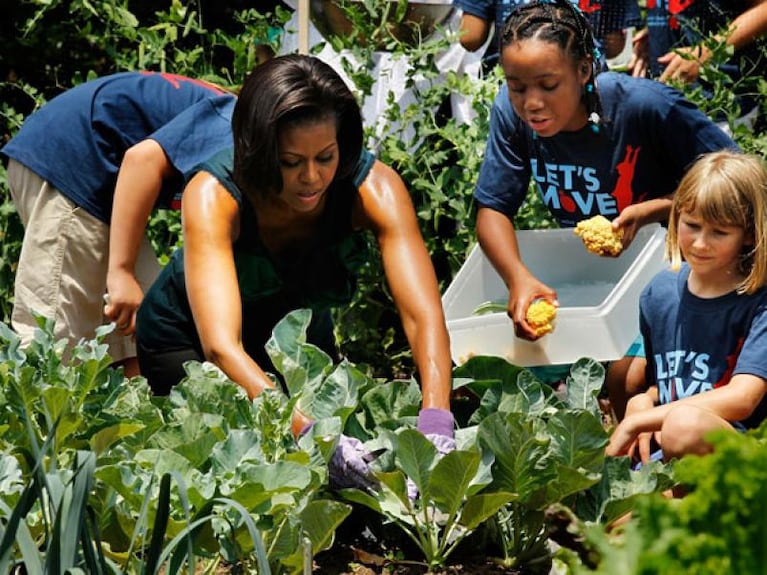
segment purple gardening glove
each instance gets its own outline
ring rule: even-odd
[[[441,455],[445,455],[455,449],[454,430],[454,419],[452,413],[447,410],[436,408],[425,408],[420,410],[417,422],[417,429],[429,439]]]
[[[443,456],[452,451],[456,448],[454,436],[454,419],[452,413],[447,410],[436,408],[425,408],[420,410],[417,421],[417,428],[434,446],[439,454]],[[418,497],[418,492],[417,488],[412,480],[408,478],[407,483],[408,496],[412,502]]]
[[[375,459],[375,455],[369,453],[360,440],[341,434],[336,449],[329,463],[329,475],[330,485],[335,489],[348,488],[355,488],[363,490],[371,489],[377,487],[377,482],[368,464]]]

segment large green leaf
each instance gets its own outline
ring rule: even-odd
[[[331,547],[336,529],[351,512],[352,507],[339,501],[327,500],[312,500],[300,514],[304,534],[312,541],[312,551],[314,554]]]
[[[558,463],[586,471],[595,472],[601,472],[604,457],[604,449],[608,442],[608,437],[600,418],[595,417],[590,411],[560,410],[553,414],[546,423],[546,430],[551,438],[551,449],[554,457]]]
[[[474,495],[468,498],[462,508],[458,523],[469,530],[473,530],[496,514],[502,507],[509,503],[518,499],[518,495],[512,493],[497,491],[498,492]]]
[[[358,405],[358,391],[368,380],[366,376],[347,361],[341,361],[327,377],[308,382],[301,392],[301,397],[298,404],[301,411],[316,419],[338,416],[345,421]],[[312,387],[312,383],[316,383],[316,387]]]
[[[230,494],[228,489],[222,490],[223,494],[240,502],[247,508],[252,509],[282,493],[302,495],[305,489],[311,485],[311,471],[307,466],[288,461],[280,461],[270,464],[260,464],[249,462],[245,462],[240,465],[232,485],[235,489]]]
[[[520,372],[515,385],[508,385],[503,388],[499,403],[495,408],[499,411],[507,413],[520,413],[527,414],[531,416],[537,415],[545,411],[546,407],[546,396],[543,390],[542,384],[535,378],[531,372],[525,370]]]
[[[415,380],[398,380],[370,386],[361,398],[360,403],[365,415],[364,427],[369,431],[384,429],[395,430],[402,426],[403,422],[410,418],[415,425],[415,419],[421,406],[422,397],[420,388]]]
[[[440,510],[450,515],[457,513],[463,503],[470,484],[474,479],[480,466],[481,454],[477,451],[461,451],[455,450],[442,457],[434,468],[429,481],[429,489],[433,501]]]
[[[600,413],[597,397],[603,385],[605,374],[604,366],[599,362],[589,358],[582,358],[570,367],[570,374],[567,379],[567,403],[572,408],[585,410],[598,417]]]
[[[475,392],[478,396],[482,396],[485,390],[491,387],[503,386],[507,384],[515,384],[518,376],[523,368],[510,363],[503,358],[492,356],[475,356],[454,370],[454,377],[458,379],[467,378],[466,385]]]
[[[264,456],[259,444],[260,434],[254,429],[233,429],[227,435],[225,439],[217,444],[211,452],[211,467],[214,473],[221,475],[235,473],[242,460],[262,460]]]
[[[493,466],[493,486],[497,489],[519,494],[520,499],[524,500],[541,487],[556,477],[556,472],[549,451],[550,440],[538,432],[533,422],[522,414],[514,413],[509,414],[495,413],[486,418],[479,426],[478,435],[482,444],[495,454],[495,462]]]
[[[415,484],[421,496],[428,500],[430,491],[429,484],[432,470],[439,458],[436,448],[422,433],[413,429],[405,429],[397,437],[396,461],[399,467]]]
[[[139,431],[145,428],[144,424],[138,423],[123,422],[103,428],[94,434],[90,440],[90,446],[96,455],[102,454],[105,450],[116,442],[126,437],[132,436]]]
[[[326,375],[332,368],[332,359],[316,346],[306,343],[307,339],[306,333],[311,321],[312,312],[308,309],[299,309],[291,312],[278,322],[273,331],[272,337],[267,341],[266,350],[275,367],[282,374],[290,396],[297,396],[304,388],[317,389]]]

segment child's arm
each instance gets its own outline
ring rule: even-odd
[[[471,52],[479,50],[487,40],[490,30],[490,23],[486,20],[482,18],[465,12],[461,17],[459,30],[460,36],[459,40],[464,49]]]
[[[652,432],[660,430],[665,419],[673,409],[681,405],[691,405],[710,412],[728,422],[740,421],[750,416],[767,391],[767,381],[759,377],[748,374],[737,374],[731,379],[729,384],[666,404],[628,416],[617,426],[612,435],[607,450],[607,455],[623,455],[627,453],[639,434],[646,432]]]
[[[147,139],[136,144],[127,150],[121,163],[115,188],[110,229],[107,287],[109,302],[105,307],[105,316],[116,323],[122,334],[129,335],[135,331],[135,313],[144,296],[135,274],[135,265],[149,216],[159,196],[164,179],[172,175],[174,169],[161,146],[155,140]]]

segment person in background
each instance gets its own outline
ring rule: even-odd
[[[462,10],[459,28],[461,45],[468,51],[475,52],[484,46],[492,33],[494,40],[487,48],[483,58],[486,64],[491,66],[497,64],[499,56],[502,30],[505,22],[512,11],[518,6],[530,0],[453,0],[454,6]],[[587,17],[604,53],[606,59],[614,58],[623,50],[626,39],[625,29],[641,23],[641,15],[636,0],[608,0],[604,2],[595,2],[588,0],[572,0]]]
[[[363,131],[360,108],[353,94],[331,66],[312,56],[277,56],[256,67],[244,82],[233,115],[234,145],[200,164],[187,182],[182,207],[184,247],[175,254],[145,297],[138,312],[137,346],[141,368],[155,394],[165,394],[186,375],[182,364],[188,360],[211,361],[252,398],[276,384],[267,374],[272,368],[264,346],[275,324],[293,309],[310,308],[313,314],[307,340],[337,357],[330,309],[347,304],[355,291],[357,270],[368,260],[366,232],[372,231],[378,243],[387,280],[413,354],[424,397],[416,426],[443,452],[454,448],[454,422],[450,407],[452,367],[447,330],[434,270],[419,229],[409,193],[398,174],[362,149]],[[369,471],[361,442],[342,435],[330,469],[334,485],[365,484]],[[311,418],[296,409],[291,426],[297,437],[312,424]]]
[[[11,195],[25,230],[15,281],[12,325],[26,346],[32,339],[37,325],[35,313],[55,320],[55,337],[68,339],[70,347],[82,339],[94,339],[97,326],[114,321],[117,329],[105,337],[111,358],[130,376],[139,374],[134,341],[135,314],[144,292],[160,271],[159,264],[144,232],[149,214],[155,206],[173,208],[183,189],[183,174],[203,159],[232,143],[230,122],[235,96],[213,85],[186,77],[154,72],[124,72],[85,82],[55,97],[27,119],[17,134],[0,151],[9,160],[8,179]],[[110,301],[104,305],[105,293]]]
[[[519,6],[508,18],[502,36],[501,66],[506,80],[492,106],[488,141],[474,193],[478,206],[476,225],[480,246],[509,289],[508,312],[518,337],[532,341],[540,337],[526,319],[527,308],[538,298],[557,304],[557,291],[536,278],[521,260],[515,234],[514,217],[525,200],[532,180],[546,207],[562,227],[573,227],[580,221],[600,214],[612,220],[613,229],[622,231],[624,248],[629,245],[642,225],[667,221],[673,192],[688,166],[702,153],[738,146],[679,92],[660,83],[615,72],[595,73],[594,39],[586,18],[567,0],[553,2],[535,2]],[[609,365],[607,388],[622,389],[633,359],[629,356]]]
[[[648,390],[630,399],[625,417],[612,432],[606,454],[613,456],[629,455],[644,463],[661,455],[665,461],[691,454],[704,454],[712,451],[705,435],[714,430],[741,430],[758,427],[767,415],[767,355],[764,350],[767,339],[767,171],[762,157],[723,150],[702,156],[683,178],[675,194],[670,217],[666,251],[671,267],[657,274],[643,292],[640,301],[640,324],[646,352]]]
[[[634,53],[629,69],[633,76],[656,78],[663,82],[673,80],[691,84],[699,83],[701,68],[711,58],[712,52],[703,40],[712,35],[734,50],[733,57],[721,66],[721,70],[730,76],[735,88],[742,115],[755,114],[759,104],[755,86],[742,83],[744,77],[762,78],[767,72],[767,48],[761,40],[767,33],[767,0],[698,1],[676,2],[669,0],[654,0],[647,3],[647,27],[634,37]]]

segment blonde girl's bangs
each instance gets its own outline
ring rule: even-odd
[[[754,224],[752,203],[741,188],[739,179],[732,172],[738,167],[722,162],[713,162],[706,167],[710,168],[694,174],[689,174],[692,181],[684,182],[678,191],[678,211],[694,212],[706,222],[742,227],[746,232],[752,233]]]

